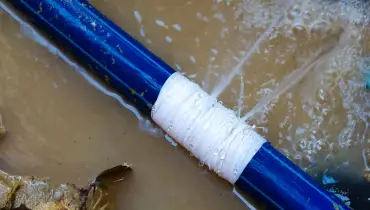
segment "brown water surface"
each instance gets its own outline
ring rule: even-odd
[[[315,1],[280,2],[251,0],[216,2],[212,1],[154,0],[121,1],[117,0],[94,0],[92,4],[171,65],[202,86],[209,93],[218,88],[222,77],[229,74],[274,19],[281,17],[273,31],[250,58],[219,97],[225,105],[233,109],[242,117],[256,106],[268,109],[260,114],[253,112],[250,123],[256,125],[257,131],[263,135],[285,154],[311,174],[322,172],[327,168],[351,162],[351,170],[347,176],[362,182],[362,172],[367,169],[368,113],[369,102],[358,64],[369,49],[362,38],[365,33],[362,26],[366,18],[358,9],[335,3],[322,4]],[[125,162],[133,164],[134,173],[122,186],[122,190],[117,195],[117,209],[248,209],[232,192],[232,186],[200,167],[197,162],[181,149],[170,144],[160,135],[155,136],[141,130],[136,116],[115,100],[95,88],[69,64],[50,52],[22,32],[20,24],[0,9],[0,110],[10,134],[0,142],[0,168],[10,173],[38,175],[52,177],[55,182],[70,182],[84,184],[103,169]],[[320,63],[306,71],[305,63]]]

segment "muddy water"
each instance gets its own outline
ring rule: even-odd
[[[261,113],[253,114],[250,123],[256,125],[256,129],[284,153],[312,175],[319,174],[319,180],[326,169],[334,170],[334,175],[338,175],[337,166],[346,167],[345,173],[341,171],[338,177],[345,177],[358,183],[363,183],[362,174],[367,165],[368,117],[368,94],[363,86],[364,80],[359,71],[358,64],[367,52],[364,40],[357,39],[367,33],[363,29],[364,17],[358,9],[336,3],[324,5],[309,1],[296,2],[296,6],[287,1],[283,4],[273,1],[222,1],[217,4],[212,1],[183,1],[179,0],[131,1],[106,0],[91,2],[100,10],[175,68],[194,80],[211,94],[222,81],[250,50],[258,38],[274,19],[279,18],[278,25],[245,64],[219,97],[226,106],[233,109],[242,117],[256,106],[265,107]],[[2,11],[0,18],[0,57],[0,110],[10,134],[0,142],[0,160],[1,168],[11,173],[47,176],[58,182],[68,181],[82,184],[103,169],[124,162],[133,163],[134,173],[122,186],[123,190],[118,195],[117,209],[248,209],[232,192],[232,187],[205,170],[182,149],[174,147],[160,135],[156,137],[142,130],[135,115],[116,101],[95,88],[70,65],[53,54],[23,33],[18,22]],[[306,71],[305,63],[321,62]]]
[[[326,181],[328,177],[345,184],[341,186],[327,186],[329,190],[339,193],[345,200],[349,197],[355,200],[360,196],[365,200],[370,196],[370,191],[362,191],[368,188],[363,179],[363,172],[368,170],[368,93],[364,87],[364,77],[360,72],[368,68],[358,66],[368,55],[368,40],[364,39],[367,33],[368,18],[364,12],[368,6],[362,1],[258,1],[254,0],[226,1],[201,1],[167,1],[169,0],[123,2],[114,0],[92,1],[99,9],[174,67],[201,85],[207,91],[212,94],[226,86],[219,97],[226,106],[233,109],[242,117],[247,114],[250,118],[250,123],[256,125],[257,131],[263,135],[292,160],[324,184],[333,184]],[[245,58],[258,40],[276,19],[278,19],[274,29],[248,59]],[[241,68],[228,85],[224,85],[225,79],[242,62]]]
[[[68,64],[21,33],[19,24],[7,14],[0,10],[0,27],[1,33],[0,64],[0,111],[3,115],[4,122],[9,131],[8,136],[0,141],[0,168],[10,173],[26,175],[32,174],[51,178],[56,182],[70,182],[80,184],[84,184],[105,168],[126,162],[133,164],[134,172],[130,178],[122,184],[123,190],[117,195],[119,199],[117,209],[245,209],[244,205],[232,193],[232,188],[212,175],[198,168],[198,164],[182,151],[174,147],[162,138],[155,138],[139,129],[137,118],[114,99],[105,95],[93,87]]]

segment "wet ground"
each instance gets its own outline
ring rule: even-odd
[[[350,183],[340,189],[335,184],[332,190],[344,197],[350,197],[355,200],[360,194],[365,201],[370,195],[363,179],[363,172],[367,170],[368,148],[368,117],[369,101],[362,72],[367,70],[367,65],[360,65],[368,54],[365,23],[368,18],[361,13],[361,6],[356,8],[336,2],[320,4],[314,1],[287,2],[246,0],[242,1],[213,1],[149,0],[126,1],[111,0],[91,1],[96,7],[171,65],[195,81],[211,94],[220,93],[220,98],[226,106],[233,109],[242,117],[246,114],[251,115],[250,123],[282,152],[325,185],[338,181]],[[0,143],[0,167],[7,172],[24,175],[28,174],[52,177],[55,182],[70,182],[84,184],[103,169],[125,162],[133,164],[134,174],[122,184],[122,190],[117,193],[116,209],[248,209],[232,192],[232,187],[204,169],[185,151],[169,143],[163,136],[144,131],[135,115],[116,100],[91,85],[85,77],[81,76],[81,69],[76,69],[41,45],[11,16],[0,8],[0,110],[9,133]],[[261,35],[275,19],[277,23],[272,33],[268,35],[224,90],[221,82],[245,57]],[[262,108],[262,112],[255,112],[253,107]]]

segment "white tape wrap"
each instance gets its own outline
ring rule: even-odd
[[[241,121],[232,110],[226,108],[195,84],[179,73],[174,73],[165,83],[154,106],[151,114],[154,121],[169,135],[189,151],[197,158],[220,176],[234,184],[246,166],[266,140],[255,132],[252,127]]]

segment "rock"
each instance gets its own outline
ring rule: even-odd
[[[82,188],[77,187],[72,184],[62,184],[55,188],[55,187],[46,180],[38,177],[30,176],[17,176],[8,174],[0,170],[0,209],[16,209],[23,210],[27,209],[40,210],[81,210],[97,209],[95,208],[103,205],[104,208],[108,207],[108,203],[105,203],[103,198],[108,195],[106,188],[101,188],[102,180],[112,176],[116,178],[116,175],[124,176],[132,169],[127,165],[122,165],[106,170],[99,174],[95,181]]]

